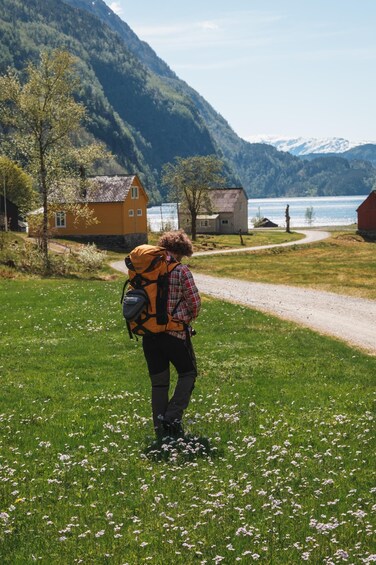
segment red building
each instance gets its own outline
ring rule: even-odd
[[[358,219],[358,233],[362,235],[367,237],[376,238],[376,190],[373,190],[357,209]]]

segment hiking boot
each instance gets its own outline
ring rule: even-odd
[[[175,422],[171,422],[163,421],[163,426],[165,434],[175,439],[184,437],[184,432],[183,428],[182,423],[177,421]]]

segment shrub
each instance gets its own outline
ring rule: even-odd
[[[34,273],[42,273],[44,268],[44,263],[43,256],[39,248],[33,245],[9,239],[1,248],[0,255],[0,263],[9,267],[14,268],[19,271]]]
[[[105,262],[106,256],[106,252],[98,250],[94,243],[85,246],[77,252],[77,258],[79,263],[84,271],[92,272],[97,270],[101,268]]]
[[[0,233],[0,264],[20,272],[42,275],[45,273],[44,255],[39,246],[8,235],[4,237]],[[70,253],[57,254],[53,253],[49,253],[50,267],[49,274],[62,276],[80,272],[94,272],[102,267],[106,259],[106,252],[99,251],[94,244],[90,244],[81,248],[76,254]]]
[[[67,253],[61,254],[50,254],[50,270],[52,274],[59,275],[66,275],[78,270],[78,266],[77,263],[71,255]]]

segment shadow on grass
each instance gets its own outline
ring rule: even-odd
[[[206,459],[218,457],[219,453],[218,448],[211,445],[209,438],[189,434],[185,434],[183,437],[175,438],[167,436],[161,439],[155,440],[143,450],[143,456],[150,460],[156,461],[187,462],[202,458]]]

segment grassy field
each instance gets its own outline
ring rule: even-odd
[[[231,255],[217,255],[190,259],[189,264],[197,271],[220,276],[230,276],[247,280],[300,286],[304,286],[362,297],[376,299],[376,242],[367,242],[353,232],[333,232],[331,238],[315,244],[274,249]]]
[[[128,338],[119,309],[121,282],[59,280],[1,281],[0,396],[1,447],[0,472],[0,561],[7,564],[50,563],[172,564],[257,562],[266,564],[321,563],[366,563],[371,562],[374,501],[374,422],[372,414],[376,368],[376,360],[338,342],[242,307],[205,299],[194,340],[200,372],[186,420],[188,439],[153,452],[148,379],[140,342]]]
[[[242,240],[245,247],[249,247],[273,244],[278,244],[291,241],[296,241],[303,238],[303,235],[295,232],[289,233],[279,230],[270,229],[268,230],[252,230],[246,235],[242,235]],[[196,241],[192,243],[195,251],[242,248],[241,240],[239,235],[228,234],[216,235],[201,235],[199,234]],[[151,231],[148,235],[149,243],[153,245],[157,244],[160,235]]]

